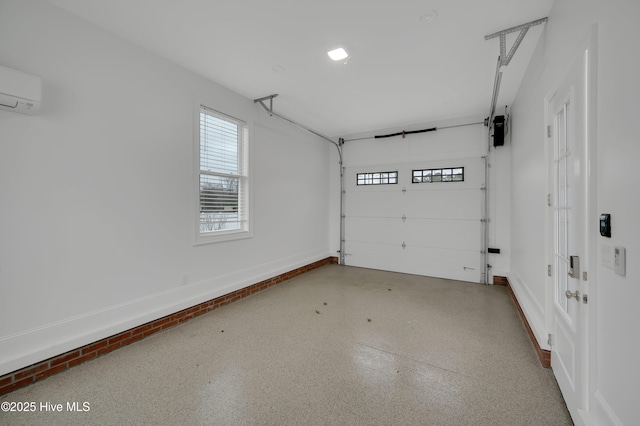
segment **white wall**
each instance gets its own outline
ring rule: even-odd
[[[637,402],[637,385],[640,381],[640,370],[637,366],[637,354],[640,347],[640,313],[635,302],[640,299],[640,273],[637,267],[640,262],[640,228],[636,221],[640,217],[639,176],[635,163],[640,156],[637,122],[640,115],[640,83],[640,51],[637,46],[640,35],[637,19],[640,15],[640,3],[634,0],[595,1],[557,0],[552,8],[546,28],[513,106],[512,185],[512,247],[511,282],[536,333],[541,346],[545,347],[547,328],[544,323],[550,313],[545,311],[545,278],[546,269],[544,232],[546,208],[546,164],[544,152],[544,96],[560,79],[580,46],[587,38],[593,24],[597,24],[597,171],[597,189],[591,194],[597,196],[597,213],[611,213],[613,224],[612,239],[597,237],[598,264],[591,266],[589,288],[592,327],[596,330],[597,339],[592,339],[588,356],[592,371],[589,393],[590,410],[594,424],[637,424],[640,414]],[[615,245],[627,248],[627,274],[623,278],[602,265],[601,248]]]
[[[329,183],[326,176],[331,146],[267,115],[250,100],[160,58],[42,1],[2,0],[0,10],[0,64],[43,77],[44,106],[40,115],[30,116],[0,111],[0,375],[159,317],[329,256]],[[194,247],[196,197],[194,173],[194,101],[203,98],[213,108],[248,121],[252,129],[252,158],[254,238]]]

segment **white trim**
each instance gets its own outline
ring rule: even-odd
[[[530,287],[526,285],[515,273],[511,272],[508,276],[509,282],[511,287],[531,329],[541,349],[546,350],[551,349],[547,342],[547,330],[545,322],[545,311],[532,294],[529,289]]]
[[[593,422],[593,424],[597,424],[599,426],[623,426],[623,423],[618,419],[613,410],[607,402],[602,394],[598,390],[594,394],[594,406],[591,411]]]

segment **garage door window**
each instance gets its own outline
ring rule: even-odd
[[[424,183],[447,182],[460,182],[464,181],[464,167],[457,167],[453,168],[428,169],[412,170],[412,183]]]
[[[389,171],[387,172],[379,172],[357,173],[357,185],[378,185],[393,184],[397,184],[398,180],[398,171]]]

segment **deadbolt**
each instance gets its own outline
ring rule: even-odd
[[[569,266],[568,275],[573,278],[579,279],[580,275],[580,260],[578,256],[570,256],[569,259]]]

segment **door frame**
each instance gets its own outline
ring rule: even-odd
[[[585,175],[582,180],[585,211],[583,235],[585,259],[581,259],[580,270],[587,273],[587,280],[583,281],[581,276],[579,285],[581,296],[587,294],[588,303],[579,302],[581,306],[580,320],[584,322],[580,328],[579,366],[582,376],[581,388],[577,390],[581,405],[571,412],[575,425],[586,425],[593,424],[592,409],[597,392],[597,290],[598,265],[597,250],[598,237],[597,186],[597,53],[598,28],[594,23],[585,39],[580,45],[577,53],[566,65],[567,72],[561,75],[544,98],[545,118],[545,158],[548,194],[554,194],[553,160],[554,136],[548,137],[548,126],[553,124],[555,114],[551,109],[551,100],[566,79],[569,71],[578,60],[584,63],[585,81],[586,124],[584,130],[586,140],[584,144],[584,159]],[[554,272],[546,278],[545,297],[545,326],[551,337],[551,350],[554,350],[553,335],[555,317],[554,302]],[[553,265],[553,260],[555,239],[554,234],[554,205],[548,207],[545,224],[545,257],[549,265]]]

